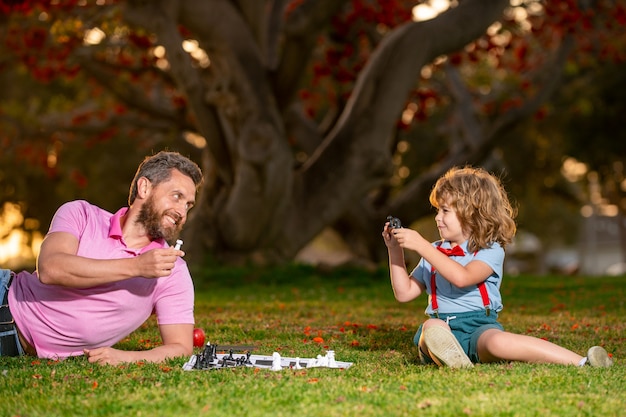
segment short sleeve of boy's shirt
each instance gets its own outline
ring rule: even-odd
[[[489,265],[493,272],[487,279],[485,283],[489,298],[490,309],[497,312],[501,311],[503,307],[500,289],[503,274],[504,250],[499,243],[495,242],[489,248],[481,249],[475,253],[467,252],[467,241],[460,245],[465,252],[465,256],[455,256],[451,258],[464,266],[476,259]],[[436,272],[436,293],[440,313],[461,313],[480,310],[485,308],[478,288],[475,284],[464,288],[456,287]],[[431,266],[429,262],[422,258],[418,264],[411,273],[411,277],[424,285],[429,296],[429,301],[425,313],[433,316],[432,301],[431,274]],[[450,242],[435,242],[433,246],[440,245],[444,248],[450,248]]]
[[[19,273],[11,288],[10,301],[11,309],[20,329],[29,342],[36,347],[39,357],[61,357],[81,355],[85,349],[114,345],[139,327],[154,313],[159,324],[194,324],[194,292],[192,280],[185,261],[178,258],[170,276],[159,278],[137,277],[89,288],[74,288],[41,284],[35,273]],[[95,259],[116,259],[136,257],[149,250],[168,246],[164,240],[155,240],[145,247],[137,249],[127,247],[123,240],[120,219],[128,209],[123,207],[114,214],[84,201],[80,200],[67,203],[59,208],[50,226],[49,233],[64,232],[72,234],[79,240],[77,255]]]

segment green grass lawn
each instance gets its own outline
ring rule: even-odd
[[[594,278],[542,276],[506,277],[502,289],[505,307],[500,317],[506,330],[545,338],[582,354],[595,343],[603,346],[614,356],[615,367],[603,369],[513,363],[480,365],[466,371],[418,365],[412,339],[416,329],[424,319],[425,297],[404,305],[393,300],[387,270],[372,272],[353,270],[319,271],[309,267],[295,266],[272,270],[218,269],[196,275],[196,326],[204,329],[210,342],[220,344],[251,344],[257,347],[255,353],[271,355],[276,350],[284,356],[313,357],[334,349],[337,360],[355,363],[347,370],[320,368],[276,372],[247,368],[184,372],[181,365],[189,358],[181,358],[162,364],[132,364],[116,367],[91,365],[81,357],[60,362],[27,358],[0,358],[0,416],[356,416],[393,416],[414,415],[437,416],[626,416],[625,308],[626,277]],[[121,349],[149,348],[158,342],[158,331],[152,320],[120,344]]]

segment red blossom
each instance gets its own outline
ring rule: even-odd
[[[146,49],[152,46],[153,43],[149,37],[144,35],[140,35],[135,33],[130,33],[128,36],[129,41],[133,43],[135,45],[142,49]]]
[[[86,188],[88,181],[87,177],[81,172],[77,169],[73,169],[70,175],[70,176],[73,182],[80,188]]]

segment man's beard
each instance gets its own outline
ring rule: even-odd
[[[151,195],[142,206],[135,222],[142,224],[145,228],[151,240],[155,240],[161,238],[169,242],[173,242],[180,234],[182,227],[179,217],[176,213],[170,213],[170,217],[178,219],[176,224],[172,224],[172,228],[163,228],[163,218],[167,212],[159,213],[156,208],[153,197]]]

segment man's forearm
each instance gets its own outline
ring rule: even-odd
[[[191,355],[193,349],[182,344],[174,343],[166,345],[159,346],[150,350],[142,351],[128,351],[111,348],[110,347],[85,350],[85,355],[90,362],[102,364],[115,365],[126,363],[146,362],[157,363],[163,362],[167,359]]]
[[[57,253],[47,257],[43,260],[39,261],[37,270],[39,279],[42,283],[54,285],[59,285],[77,288],[86,288],[108,283],[115,282],[130,278],[136,276],[133,258],[105,260],[91,259],[63,253]]]

